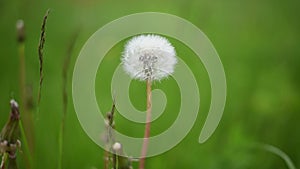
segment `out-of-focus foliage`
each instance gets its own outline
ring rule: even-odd
[[[70,102],[66,119],[66,129],[64,141],[63,168],[103,168],[103,150],[90,140],[81,128],[72,104],[71,85],[72,70],[77,56],[85,42],[97,29],[109,22],[122,16],[138,12],[153,11],[171,13],[188,20],[201,29],[209,38],[215,46],[223,63],[226,73],[228,90],[226,108],[220,124],[213,136],[204,144],[198,144],[198,137],[206,117],[210,102],[210,86],[207,73],[201,62],[190,49],[175,39],[169,38],[175,47],[179,57],[189,64],[197,79],[201,95],[201,104],[198,119],[192,130],[180,144],[171,150],[161,155],[147,159],[146,164],[148,169],[155,168],[160,169],[205,168],[209,169],[286,168],[285,162],[277,156],[256,147],[255,144],[264,143],[274,145],[289,155],[297,167],[300,167],[300,134],[299,130],[300,108],[300,81],[299,77],[300,69],[300,21],[300,1],[293,0],[281,1],[264,0],[242,1],[237,0],[221,1],[174,0],[158,1],[133,0],[123,1],[69,0],[65,1],[53,0],[36,1],[30,0],[17,1],[13,0],[0,0],[0,126],[4,125],[7,119],[9,110],[8,101],[13,97],[20,100],[19,81],[19,60],[18,56],[15,25],[18,19],[23,19],[25,23],[26,35],[25,47],[27,84],[33,86],[33,94],[36,103],[39,74],[39,66],[37,50],[42,19],[46,10],[51,7],[51,12],[48,18],[44,56],[44,80],[41,103],[39,109],[40,114],[35,114],[36,143],[35,148],[35,168],[53,169],[58,167],[58,136],[62,113],[62,74],[63,60],[66,54],[69,41],[75,31],[81,30],[74,48],[69,75],[68,90]],[[110,85],[111,77],[115,68],[120,62],[120,57],[125,40],[111,49],[101,64],[96,81],[96,93],[100,109],[104,112],[109,111],[112,103]],[[176,118],[180,97],[176,83],[172,78],[161,83],[154,84],[154,88],[160,88],[164,90],[168,98],[168,105],[162,117],[153,123],[152,134],[157,134],[168,128]],[[143,125],[131,123],[116,113],[116,128],[127,135],[143,137]],[[139,109],[144,110],[146,100],[143,82],[134,81],[131,85],[130,92],[131,101]],[[26,154],[19,154],[20,159]],[[136,162],[133,167],[137,168]]]

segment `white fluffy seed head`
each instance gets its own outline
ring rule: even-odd
[[[125,46],[122,58],[123,67],[126,73],[129,74],[132,78],[142,80],[150,79],[151,80],[160,80],[168,76],[174,72],[174,67],[177,62],[176,53],[174,48],[171,44],[166,38],[156,35],[141,35],[132,38]]]

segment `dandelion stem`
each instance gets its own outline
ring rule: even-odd
[[[147,106],[146,119],[146,123],[144,135],[144,140],[141,153],[141,157],[139,167],[139,169],[144,169],[145,167],[145,159],[147,152],[150,133],[151,121],[152,103],[152,97],[151,88],[152,82],[151,84],[151,79],[148,78],[146,84],[147,82],[146,92],[147,90]]]

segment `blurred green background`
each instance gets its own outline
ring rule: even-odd
[[[176,48],[178,54],[191,68],[197,79],[201,96],[201,104],[197,121],[191,131],[183,141],[171,150],[161,155],[147,159],[146,164],[147,169],[205,168],[209,169],[288,168],[283,160],[278,156],[259,148],[258,144],[270,144],[276,146],[290,156],[296,167],[300,167],[300,126],[299,122],[300,118],[300,81],[299,77],[300,69],[300,21],[300,1],[294,0],[280,1],[266,0],[241,1],[237,0],[219,1],[173,0],[157,1],[131,0],[125,1],[67,0],[63,1],[55,0],[43,0],[39,1],[27,0],[0,0],[0,126],[4,125],[8,117],[9,111],[9,100],[13,97],[20,102],[19,75],[19,60],[15,26],[18,19],[23,19],[25,23],[26,35],[25,47],[27,84],[32,85],[35,105],[38,88],[39,74],[39,64],[37,50],[42,19],[47,9],[51,8],[46,31],[44,70],[45,75],[41,101],[38,115],[36,106],[32,111],[35,121],[35,145],[34,168],[58,168],[58,142],[59,128],[62,116],[62,69],[68,46],[75,32],[79,32],[72,55],[67,86],[69,100],[64,139],[63,168],[80,168],[89,169],[96,168],[100,169],[103,165],[103,150],[90,140],[81,128],[72,104],[71,85],[73,67],[81,48],[90,36],[100,27],[113,20],[132,13],[149,11],[170,13],[186,19],[196,25],[209,37],[219,54],[225,69],[228,89],[227,101],[223,117],[214,135],[204,144],[198,144],[198,137],[206,117],[210,102],[210,86],[207,73],[201,62],[188,47],[174,39],[169,39]],[[120,62],[120,57],[125,40],[118,44],[107,54],[98,71],[96,82],[96,92],[99,105],[103,113],[109,111],[111,106],[110,83],[112,74],[115,68]],[[155,83],[154,87],[164,90],[168,98],[168,104],[163,116],[153,123],[152,135],[157,134],[165,130],[175,119],[180,99],[176,83],[172,78],[159,83]],[[139,110],[144,110],[145,104],[144,83],[133,80],[129,94],[132,102]],[[116,119],[117,130],[129,135],[143,137],[143,126],[129,122],[117,114]],[[24,157],[26,153],[19,153],[19,163],[24,169]],[[136,162],[133,168],[137,168]]]

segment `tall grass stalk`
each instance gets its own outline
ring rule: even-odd
[[[63,142],[64,138],[65,124],[67,112],[68,100],[67,84],[68,80],[68,72],[71,58],[72,54],[75,44],[77,38],[79,34],[79,31],[76,31],[72,37],[71,36],[70,42],[67,49],[66,55],[64,59],[62,71],[62,89],[63,107],[63,111],[62,116],[60,129],[59,134],[59,142],[58,140],[59,148],[58,165],[58,169],[60,169],[62,168],[63,158]]]
[[[25,156],[26,166],[28,168],[30,168],[30,163],[31,155],[34,151],[34,132],[33,119],[32,115],[29,110],[27,104],[28,106],[26,87],[26,73],[25,52],[25,30],[24,21],[22,20],[18,20],[16,26],[17,30],[17,34],[18,50],[20,67],[19,72],[19,76],[20,80],[19,81],[20,87],[20,91],[22,107],[22,117],[20,121],[19,121],[21,129],[22,129],[21,132],[23,140],[27,155]],[[25,133],[26,131],[27,135],[26,137]]]

